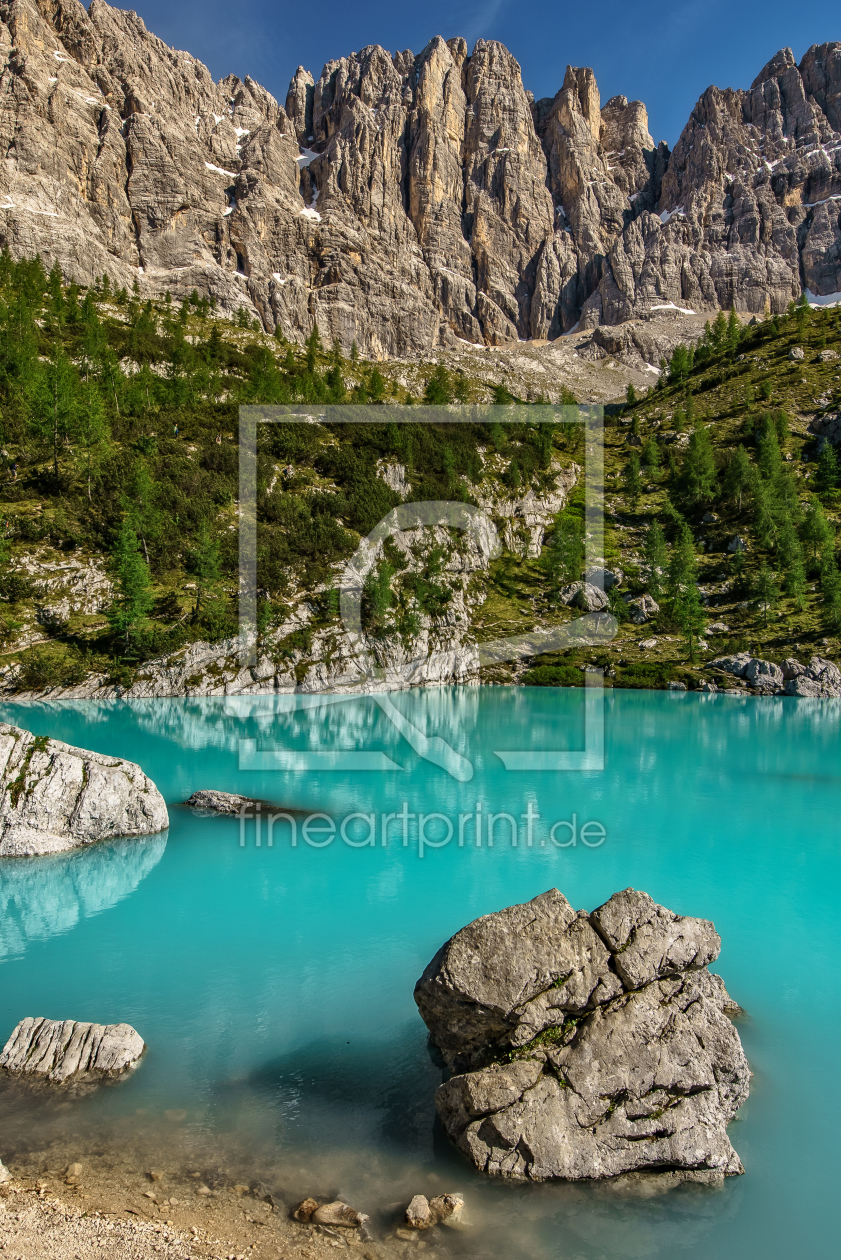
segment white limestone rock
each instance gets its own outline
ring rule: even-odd
[[[604,590],[588,582],[578,581],[569,584],[560,590],[559,596],[562,603],[576,607],[586,612],[599,612],[609,607],[609,599]]]
[[[651,595],[643,594],[642,596],[628,600],[628,607],[631,613],[631,619],[634,624],[641,625],[660,612],[660,607]]]
[[[80,749],[7,724],[0,724],[0,856],[27,856],[59,852],[104,839],[156,834],[169,826],[167,807],[158,789],[135,763]]]
[[[808,667],[801,666],[798,662],[787,661],[783,664],[788,667],[784,689],[785,695],[818,698],[841,698],[841,670],[832,662],[817,656],[812,656]],[[794,664],[799,667],[799,671],[795,676],[793,668]]]
[[[62,1085],[81,1080],[86,1081],[119,1077],[132,1070],[145,1052],[146,1045],[136,1030],[126,1023],[105,1025],[68,1020],[60,1021],[29,1017],[20,1021],[0,1054],[0,1071],[13,1076],[23,1076],[46,1083]]]
[[[590,915],[575,910],[555,888],[532,901],[480,918],[457,933],[435,956],[416,985],[415,998],[434,1043],[456,1073],[436,1091],[436,1107],[450,1137],[481,1171],[518,1179],[601,1179],[632,1172],[668,1170],[709,1183],[744,1171],[725,1130],[748,1095],[750,1073],[737,1032],[727,1017],[739,1009],[707,965],[718,956],[721,940],[709,920],[678,916],[635,889],[624,889]],[[420,1229],[423,1204],[413,1200]]]

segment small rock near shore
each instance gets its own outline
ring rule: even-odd
[[[54,1084],[62,1084],[81,1079],[98,1079],[118,1077],[133,1069],[145,1051],[146,1045],[135,1029],[126,1023],[104,1026],[99,1024],[31,1018],[20,1021],[0,1054],[0,1070],[10,1075],[30,1077]]]
[[[228,793],[211,789],[201,789],[193,793],[185,803],[189,807],[200,812],[224,815],[238,815],[242,809],[253,806],[257,803],[251,798],[236,794]]]
[[[357,1228],[368,1220],[367,1216],[357,1211],[342,1201],[335,1201],[316,1207],[311,1216],[311,1220],[315,1223],[329,1227],[339,1227],[349,1229]]]

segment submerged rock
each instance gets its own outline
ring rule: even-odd
[[[99,1024],[69,1021],[56,1021],[30,1017],[20,1021],[0,1054],[0,1070],[10,1075],[30,1077],[54,1084],[63,1084],[77,1080],[91,1080],[118,1077],[133,1069],[145,1051],[146,1045],[135,1029],[125,1023],[104,1026]]]
[[[748,1095],[750,1073],[737,1033],[727,1016],[737,1011],[720,978],[706,969],[719,954],[720,938],[709,920],[679,916],[631,888],[618,893],[591,914],[575,910],[554,888],[530,902],[482,917],[461,930],[437,953],[416,986],[415,997],[432,1039],[456,1073],[436,1092],[436,1106],[449,1136],[479,1169],[494,1174],[532,1180],[606,1178],[633,1171],[667,1169],[718,1177],[742,1173],[743,1167],[726,1134],[726,1127]]]
[[[227,815],[238,815],[243,808],[254,806],[257,802],[250,798],[240,795],[209,789],[202,789],[193,793],[184,804],[200,812]]]
[[[334,1201],[317,1207],[311,1214],[311,1218],[315,1223],[331,1227],[340,1227],[348,1229],[357,1228],[366,1223],[369,1217],[360,1213],[342,1201]]]
[[[355,1229],[362,1240],[370,1240],[370,1233],[368,1227],[369,1217],[340,1200],[332,1201],[321,1205],[313,1198],[306,1198],[298,1204],[292,1213],[292,1218],[304,1223],[311,1223],[320,1227],[323,1232],[332,1233],[336,1227],[346,1230]]]
[[[5,724],[0,724],[0,856],[24,856],[60,852],[101,840],[159,833],[170,825],[166,805],[158,789],[136,763],[84,750]]]
[[[464,1199],[460,1194],[452,1193],[436,1196],[429,1201],[424,1195],[415,1195],[405,1210],[405,1224],[415,1230],[425,1230],[440,1224],[459,1225],[464,1206]]]

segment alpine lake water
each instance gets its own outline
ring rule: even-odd
[[[492,1257],[601,1258],[830,1255],[837,1244],[835,1197],[841,1104],[835,1085],[841,1029],[839,858],[839,703],[626,691],[604,693],[604,770],[551,771],[529,755],[522,770],[507,769],[498,751],[576,749],[584,739],[581,689],[453,688],[400,693],[391,702],[416,728],[441,738],[474,769],[457,777],[414,752],[382,706],[368,696],[288,713],[271,698],[3,704],[2,719],[80,746],[138,761],[170,804],[171,827],[165,836],[113,842],[54,857],[0,860],[0,1045],[23,1015],[132,1023],[148,1043],[147,1055],[130,1079],[71,1099],[0,1086],[0,1142],[8,1162],[58,1152],[119,1150],[127,1158],[266,1182],[284,1205],[307,1195],[339,1195],[370,1215],[376,1232],[415,1193],[463,1192],[472,1226],[444,1240],[451,1255]],[[588,911],[629,884],[677,912],[712,918],[724,941],[716,969],[746,1013],[738,1026],[754,1074],[750,1099],[729,1131],[747,1172],[716,1190],[687,1186],[648,1198],[628,1197],[611,1184],[507,1184],[478,1175],[448,1143],[436,1120],[432,1095],[441,1079],[413,1001],[413,984],[442,942],[471,919],[555,887]],[[197,815],[178,804],[202,786],[237,792],[278,804],[294,822],[278,820],[269,846],[265,818],[257,847],[255,823]],[[458,822],[477,807],[515,818],[495,823],[493,845],[475,843],[475,821]],[[389,822],[382,845],[382,816],[403,810],[442,816],[424,823],[428,846],[418,845],[418,820]],[[348,752],[364,753],[379,769],[355,769]],[[375,845],[365,845],[370,822],[353,814],[374,814]]]

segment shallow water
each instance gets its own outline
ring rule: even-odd
[[[0,861],[0,1040],[26,1014],[133,1023],[150,1047],[133,1078],[65,1105],[5,1087],[0,1091],[0,1131],[4,1157],[112,1141],[126,1153],[262,1178],[283,1196],[339,1192],[372,1215],[412,1193],[463,1190],[474,1228],[451,1246],[475,1255],[556,1257],[789,1256],[793,1247],[832,1251],[836,1140],[841,1112],[834,1081],[841,1016],[836,944],[839,934],[840,706],[823,702],[632,692],[607,693],[603,772],[507,771],[497,750],[581,747],[581,690],[461,688],[393,696],[401,712],[473,764],[473,778],[463,782],[415,754],[377,703],[364,698],[299,713],[277,713],[272,699],[2,705],[1,718],[79,745],[139,761],[173,806],[169,834],[50,858]],[[442,941],[473,917],[536,895],[554,884],[578,907],[591,908],[631,884],[678,912],[713,918],[724,942],[717,969],[748,1016],[738,1026],[754,1072],[751,1098],[729,1132],[748,1172],[714,1193],[688,1187],[647,1201],[627,1200],[600,1186],[514,1186],[488,1182],[469,1169],[436,1126],[432,1096],[439,1079],[412,998],[413,983]],[[175,804],[208,785],[284,805],[298,830],[294,848],[289,821],[275,823],[272,848],[234,820],[198,817]],[[381,751],[395,766],[384,771],[271,768],[271,749]],[[319,810],[338,827],[352,811],[375,814],[376,846],[353,847],[338,836],[321,849],[302,841],[303,819]],[[440,813],[454,822],[451,843],[419,853],[416,824],[389,823],[387,845],[380,844],[383,813],[399,813],[405,800],[409,814]],[[499,819],[494,846],[475,846],[472,820],[459,831],[458,814],[476,811],[514,815],[518,845]],[[560,849],[547,840],[548,825],[577,815],[579,843]],[[585,847],[579,829],[587,821],[601,823],[607,836],[599,847]],[[365,839],[368,822],[344,823],[350,842]],[[529,804],[539,816],[529,848],[523,820]],[[445,838],[447,823],[428,823],[431,841]]]

